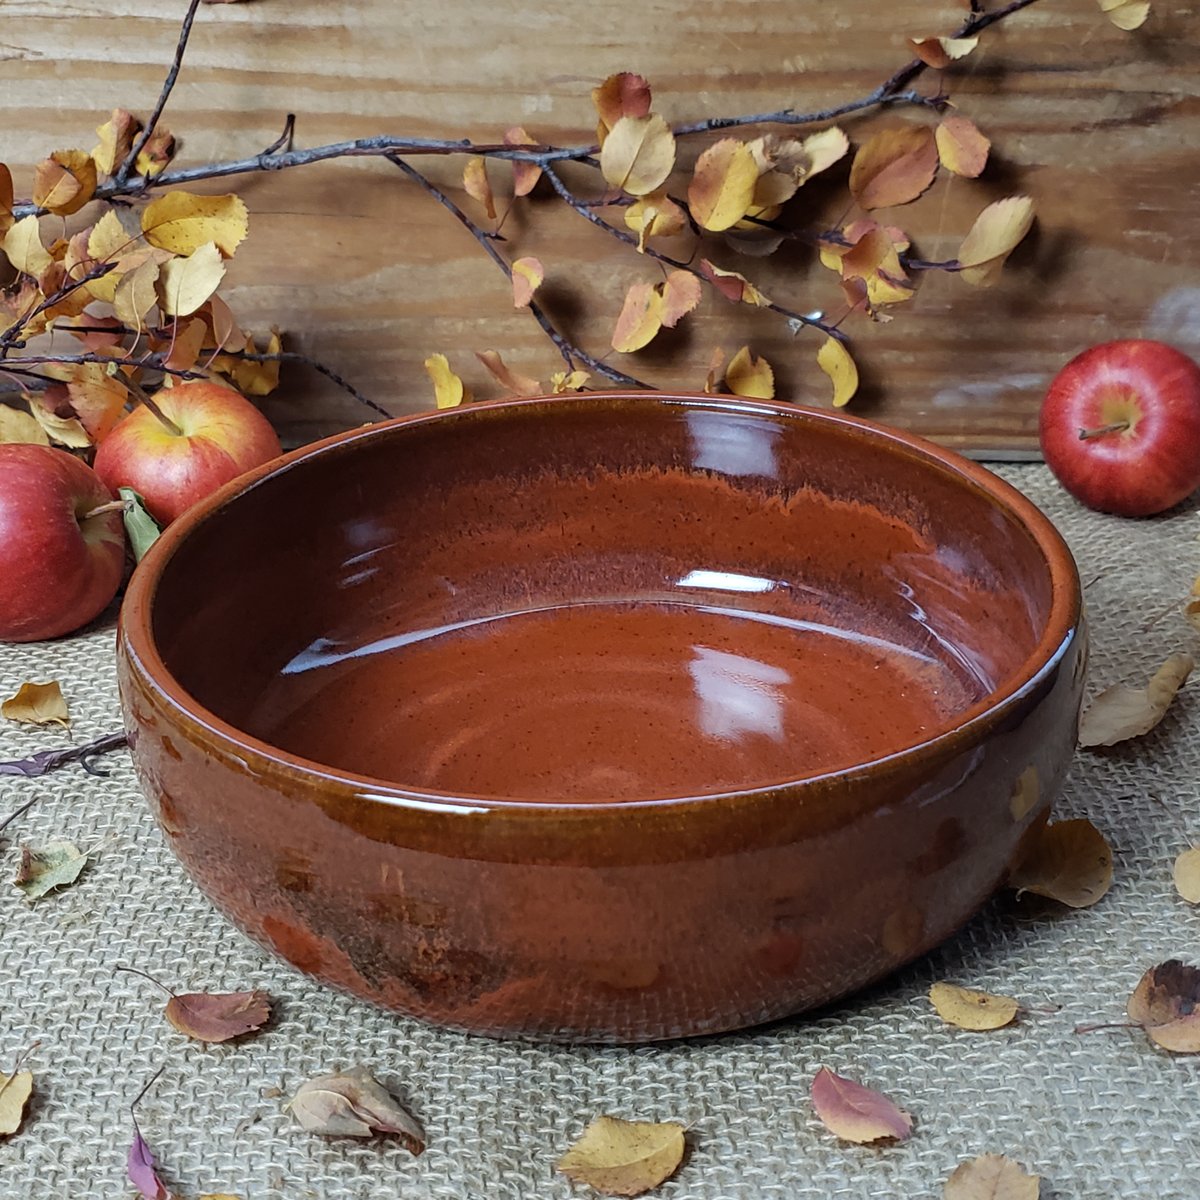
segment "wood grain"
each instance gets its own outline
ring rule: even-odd
[[[891,323],[850,325],[865,383],[853,410],[978,451],[1026,451],[1036,446],[1036,412],[1046,383],[1058,366],[1085,345],[1114,336],[1155,336],[1200,353],[1200,241],[1190,234],[1200,190],[1200,17],[1189,7],[1159,2],[1144,30],[1128,35],[1109,26],[1091,0],[1043,0],[985,35],[979,50],[945,78],[954,100],[994,139],[993,161],[979,182],[942,177],[920,202],[893,212],[926,258],[948,258],[983,203],[1018,190],[1035,196],[1039,222],[997,289],[982,293],[949,276],[931,276]],[[298,114],[298,145],[383,133],[493,139],[515,122],[553,143],[586,142],[594,124],[589,89],[611,70],[636,69],[652,80],[657,108],[672,122],[793,105],[805,110],[863,95],[908,58],[903,37],[948,32],[962,20],[964,5],[933,0],[843,0],[838,5],[775,0],[642,0],[637,6],[567,0],[536,6],[508,0],[411,5],[382,0],[253,0],[203,7],[166,121],[186,142],[179,165],[252,153],[274,140],[288,111]],[[431,352],[445,351],[479,395],[497,394],[471,351],[496,348],[520,371],[546,379],[562,362],[527,314],[513,310],[506,282],[462,228],[384,162],[344,161],[234,181],[252,211],[251,236],[232,265],[230,300],[249,327],[283,326],[290,346],[320,358],[397,414],[430,406],[431,392],[420,363]],[[0,152],[27,196],[33,164],[53,147],[94,145],[93,131],[114,105],[149,111],[174,45],[183,4],[158,0],[0,1]],[[547,265],[546,306],[572,337],[603,355],[624,288],[658,270],[610,241],[540,191],[506,220],[507,252],[539,255]],[[814,364],[818,337],[792,337],[778,318],[708,297],[683,327],[617,365],[661,387],[699,387],[712,347],[750,345],[775,365],[782,397],[825,405],[829,386]],[[292,443],[369,419],[369,414],[321,378],[294,369],[265,407]],[[722,248],[717,260],[750,273],[770,296],[803,310],[841,311],[833,278],[799,248],[751,261]],[[835,223],[847,209],[844,168],[794,202],[806,224]],[[847,122],[855,140],[883,124],[932,119],[910,109]],[[453,186],[462,161],[425,162],[432,176]]]

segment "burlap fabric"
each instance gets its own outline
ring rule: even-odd
[[[708,1040],[631,1049],[550,1047],[489,1041],[431,1029],[320,988],[251,945],[197,894],[162,843],[123,752],[106,758],[107,779],[92,778],[76,765],[38,780],[0,778],[0,818],[31,797],[40,799],[0,846],[0,1068],[35,1041],[36,1099],[22,1131],[0,1144],[0,1199],[128,1197],[123,1161],[132,1131],[127,1103],[156,1068],[166,1070],[138,1112],[142,1130],[162,1161],[164,1178],[183,1197],[224,1191],[249,1200],[394,1200],[549,1200],[587,1192],[553,1173],[553,1161],[596,1113],[682,1121],[689,1127],[690,1157],[660,1194],[667,1199],[940,1197],[942,1182],[961,1160],[983,1152],[1003,1152],[1044,1177],[1042,1196],[1062,1200],[1200,1198],[1199,1058],[1171,1057],[1130,1029],[1076,1035],[1076,1023],[1123,1019],[1125,999],[1147,966],[1174,956],[1200,964],[1200,913],[1174,895],[1172,858],[1200,833],[1200,702],[1186,691],[1159,730],[1126,750],[1078,756],[1059,813],[1090,816],[1115,847],[1116,883],[1092,911],[1051,913],[1002,898],[936,953],[865,994],[811,1017]],[[1125,522],[1085,512],[1062,494],[1042,467],[1002,469],[1056,520],[1079,557],[1093,628],[1092,686],[1144,677],[1168,651],[1195,644],[1178,608],[1200,564],[1195,508],[1150,522]],[[405,1097],[428,1128],[429,1150],[418,1160],[390,1142],[327,1141],[302,1133],[282,1104],[307,1076],[364,1063]],[[118,727],[110,622],[57,644],[0,648],[0,692],[28,678],[60,678],[76,719],[70,737],[82,742]],[[278,1019],[266,1032],[239,1045],[207,1048],[184,1038],[163,1022],[161,995],[118,965],[138,966],[180,990],[265,988],[278,998]],[[810,1079],[821,1064],[879,1087],[916,1115],[916,1133],[907,1144],[877,1150],[841,1144],[818,1125],[807,1099]],[[75,886],[30,907],[10,885],[20,844],[66,835],[96,856]],[[941,1024],[924,996],[937,978],[1016,995],[1035,1011],[991,1035],[958,1031]],[[64,743],[64,734],[3,724],[0,759]]]

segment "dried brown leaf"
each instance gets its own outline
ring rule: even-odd
[[[96,164],[85,151],[74,149],[56,151],[36,166],[32,198],[34,203],[54,214],[63,216],[75,213],[91,200],[97,184]]]
[[[856,364],[844,344],[834,337],[828,336],[818,351],[817,356],[818,367],[831,379],[833,387],[832,403],[834,407],[844,407],[854,395],[858,387],[859,378]]]
[[[944,1185],[943,1200],[1038,1200],[1040,1192],[1040,1177],[1028,1174],[1013,1161],[1001,1155],[984,1155],[963,1163],[954,1171]]]
[[[30,903],[42,898],[52,890],[72,884],[79,876],[88,860],[88,855],[82,852],[72,843],[59,840],[38,848],[22,846],[21,862],[13,882]]]
[[[811,1099],[818,1118],[838,1138],[857,1143],[868,1143],[885,1139],[906,1140],[912,1133],[912,1118],[882,1094],[821,1067],[811,1084]]]
[[[536,185],[542,174],[542,168],[535,163],[515,161],[512,163],[514,196],[518,197],[528,195]],[[510,147],[539,145],[521,126],[513,126],[504,133],[504,143]]]
[[[1073,908],[1091,907],[1109,891],[1113,876],[1111,848],[1099,830],[1087,819],[1072,819],[1043,826],[1026,841],[1023,858],[1010,870],[1007,886],[1021,893],[1026,891],[1053,899]]]
[[[510,394],[533,396],[541,394],[544,390],[538,380],[518,374],[505,364],[499,352],[492,350],[476,352],[476,356],[485,367]]]
[[[1150,9],[1149,0],[1097,0],[1100,9],[1117,28],[1126,31],[1136,30],[1147,20]]]
[[[702,297],[703,286],[699,278],[689,271],[681,270],[672,270],[668,275],[661,287],[663,299],[661,314],[661,324],[668,328],[674,328],[682,317],[696,308]]]
[[[980,213],[959,249],[958,260],[962,268],[960,275],[970,284],[983,287],[990,286],[996,282],[1007,258],[1028,232],[1033,223],[1033,202],[1028,196],[1013,196],[990,204]]]
[[[929,66],[937,70],[946,69],[952,62],[964,57],[976,48],[979,38],[973,37],[925,37],[908,39],[908,44],[916,56]]]
[[[0,1079],[0,1137],[10,1136],[19,1130],[24,1118],[25,1110],[33,1090],[33,1074],[28,1071],[17,1070]]]
[[[774,379],[773,370],[765,358],[754,356],[748,346],[742,346],[730,361],[725,373],[725,384],[734,394],[749,398],[771,399],[774,395]]]
[[[709,280],[721,295],[732,302],[750,304],[756,306],[764,306],[770,303],[769,298],[759,291],[748,279],[738,272],[720,268],[706,259],[700,259],[699,270],[704,277]]]
[[[720,231],[730,228],[746,215],[754,201],[759,172],[754,156],[746,144],[736,138],[724,138],[705,150],[698,158],[688,190],[688,207],[693,217],[701,227],[711,231]]]
[[[937,1013],[948,1023],[962,1029],[973,1031],[987,1031],[1000,1028],[1011,1023],[1019,1012],[1019,1002],[1013,998],[941,982],[936,982],[930,987],[929,998]]]
[[[675,1173],[681,1163],[685,1147],[685,1131],[683,1126],[674,1122],[627,1121],[609,1116],[602,1116],[595,1119],[555,1165],[558,1171],[605,1194],[621,1196],[636,1196],[657,1187]]]
[[[68,707],[58,682],[37,683],[28,681],[22,683],[14,695],[0,703],[0,715],[11,721],[38,725],[56,723],[68,729],[70,722]]]
[[[410,1153],[420,1155],[425,1147],[425,1134],[419,1123],[364,1067],[358,1066],[346,1071],[315,1078],[301,1085],[289,1106],[305,1131],[327,1136],[370,1137],[377,1133],[395,1134]]]
[[[981,174],[986,164],[991,143],[967,117],[956,114],[949,114],[942,119],[935,132],[935,138],[941,163],[948,170],[960,176],[974,178]]]
[[[225,257],[231,257],[248,232],[248,214],[244,202],[235,194],[210,196],[193,194],[183,191],[172,191],[149,203],[143,211],[141,223],[143,233],[151,245],[182,255],[189,255],[207,243],[214,242]]]
[[[486,158],[480,156],[474,156],[468,159],[463,171],[463,189],[474,199],[482,204],[489,219],[495,219],[497,214],[492,187],[487,172]]]
[[[674,135],[663,118],[656,113],[641,117],[622,116],[612,127],[600,152],[600,165],[603,176],[611,185],[638,196],[654,192],[665,182],[674,166],[676,152]]]
[[[663,294],[651,283],[635,283],[628,288],[611,340],[612,348],[623,353],[631,353],[647,345],[657,334],[662,326]]]
[[[1167,659],[1143,689],[1121,684],[1110,687],[1096,697],[1081,719],[1078,745],[1086,748],[1115,745],[1128,739],[1144,735],[1159,724],[1177,693],[1189,676],[1195,664],[1190,654],[1177,652]]]
[[[1178,894],[1190,904],[1200,904],[1200,846],[1194,846],[1178,855],[1173,866],[1173,880]]]
[[[544,279],[544,267],[537,257],[525,256],[512,262],[512,283],[514,306],[518,308],[527,307],[531,302],[534,294]]]
[[[849,185],[854,198],[864,208],[869,210],[908,203],[920,196],[932,183],[938,169],[938,154],[935,138],[931,130],[923,126],[900,126],[878,132],[859,148],[851,169]]]
[[[1175,1053],[1200,1053],[1200,970],[1177,960],[1170,960],[1149,969],[1143,976],[1128,1001],[1127,1012],[1130,1020],[1141,1026],[1155,1044]]]
[[[208,1043],[221,1043],[259,1030],[271,1016],[270,995],[260,990],[253,991],[225,994],[191,993],[172,996],[165,1008],[165,1016],[172,1026],[189,1037]]]
[[[141,132],[142,124],[133,114],[122,108],[112,110],[111,118],[95,130],[101,141],[92,151],[91,156],[99,170],[108,175],[114,174],[129,155],[137,135]]]

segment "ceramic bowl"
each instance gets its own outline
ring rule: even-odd
[[[846,994],[924,952],[963,924],[999,886],[1030,825],[1043,820],[1074,749],[1084,654],[1077,573],[1062,539],[1030,502],[980,467],[906,435],[826,411],[705,396],[613,394],[490,403],[369,426],[300,450],[230,486],[171,526],[135,573],[120,618],[120,687],[138,774],[169,843],[201,889],[252,937],[314,976],[405,1014],[483,1034],[626,1042],[710,1033],[779,1018]]]

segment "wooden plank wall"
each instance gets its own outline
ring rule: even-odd
[[[943,177],[919,203],[895,212],[927,258],[948,257],[984,202],[1022,189],[1036,197],[1039,224],[998,289],[979,293],[953,277],[933,276],[891,324],[853,327],[865,385],[855,410],[974,449],[1032,449],[1041,392],[1056,367],[1087,343],[1122,335],[1158,336],[1200,352],[1200,242],[1194,231],[1200,188],[1200,19],[1191,5],[1158,0],[1144,30],[1123,34],[1104,21],[1093,0],[1041,0],[991,32],[948,82],[957,101],[994,139],[993,161],[980,182]],[[186,142],[179,165],[244,155],[272,141],[288,111],[297,113],[299,145],[384,133],[492,139],[514,122],[555,143],[586,141],[594,124],[588,89],[610,71],[639,70],[655,84],[656,108],[672,121],[792,106],[805,110],[862,96],[906,59],[903,36],[950,32],[966,8],[953,0],[642,0],[631,6],[582,1],[450,0],[426,4],[379,0],[250,0],[202,7],[167,122]],[[420,363],[431,351],[445,351],[480,394],[496,393],[470,351],[497,348],[521,371],[546,379],[559,361],[527,314],[514,311],[504,279],[461,227],[385,163],[344,161],[235,182],[252,211],[251,236],[233,263],[231,302],[248,326],[282,325],[292,346],[321,358],[397,414],[429,406],[432,396]],[[93,129],[114,105],[148,111],[176,40],[180,0],[0,0],[0,154],[27,195],[32,164],[53,147],[94,145]],[[537,253],[548,266],[547,305],[570,335],[602,354],[625,286],[654,271],[540,193],[505,223],[511,253]],[[813,364],[816,339],[791,336],[778,319],[709,297],[688,324],[620,365],[661,387],[697,387],[712,347],[750,344],[775,364],[782,397],[824,405],[828,386]],[[266,408],[295,443],[370,417],[322,379],[293,370]],[[807,250],[792,250],[765,261],[740,260],[770,294],[801,309],[837,309],[837,289]],[[846,210],[845,169],[803,196],[807,222],[834,222]],[[855,139],[884,122],[926,119],[910,110],[849,122]],[[460,167],[436,161],[430,173],[452,183]]]

